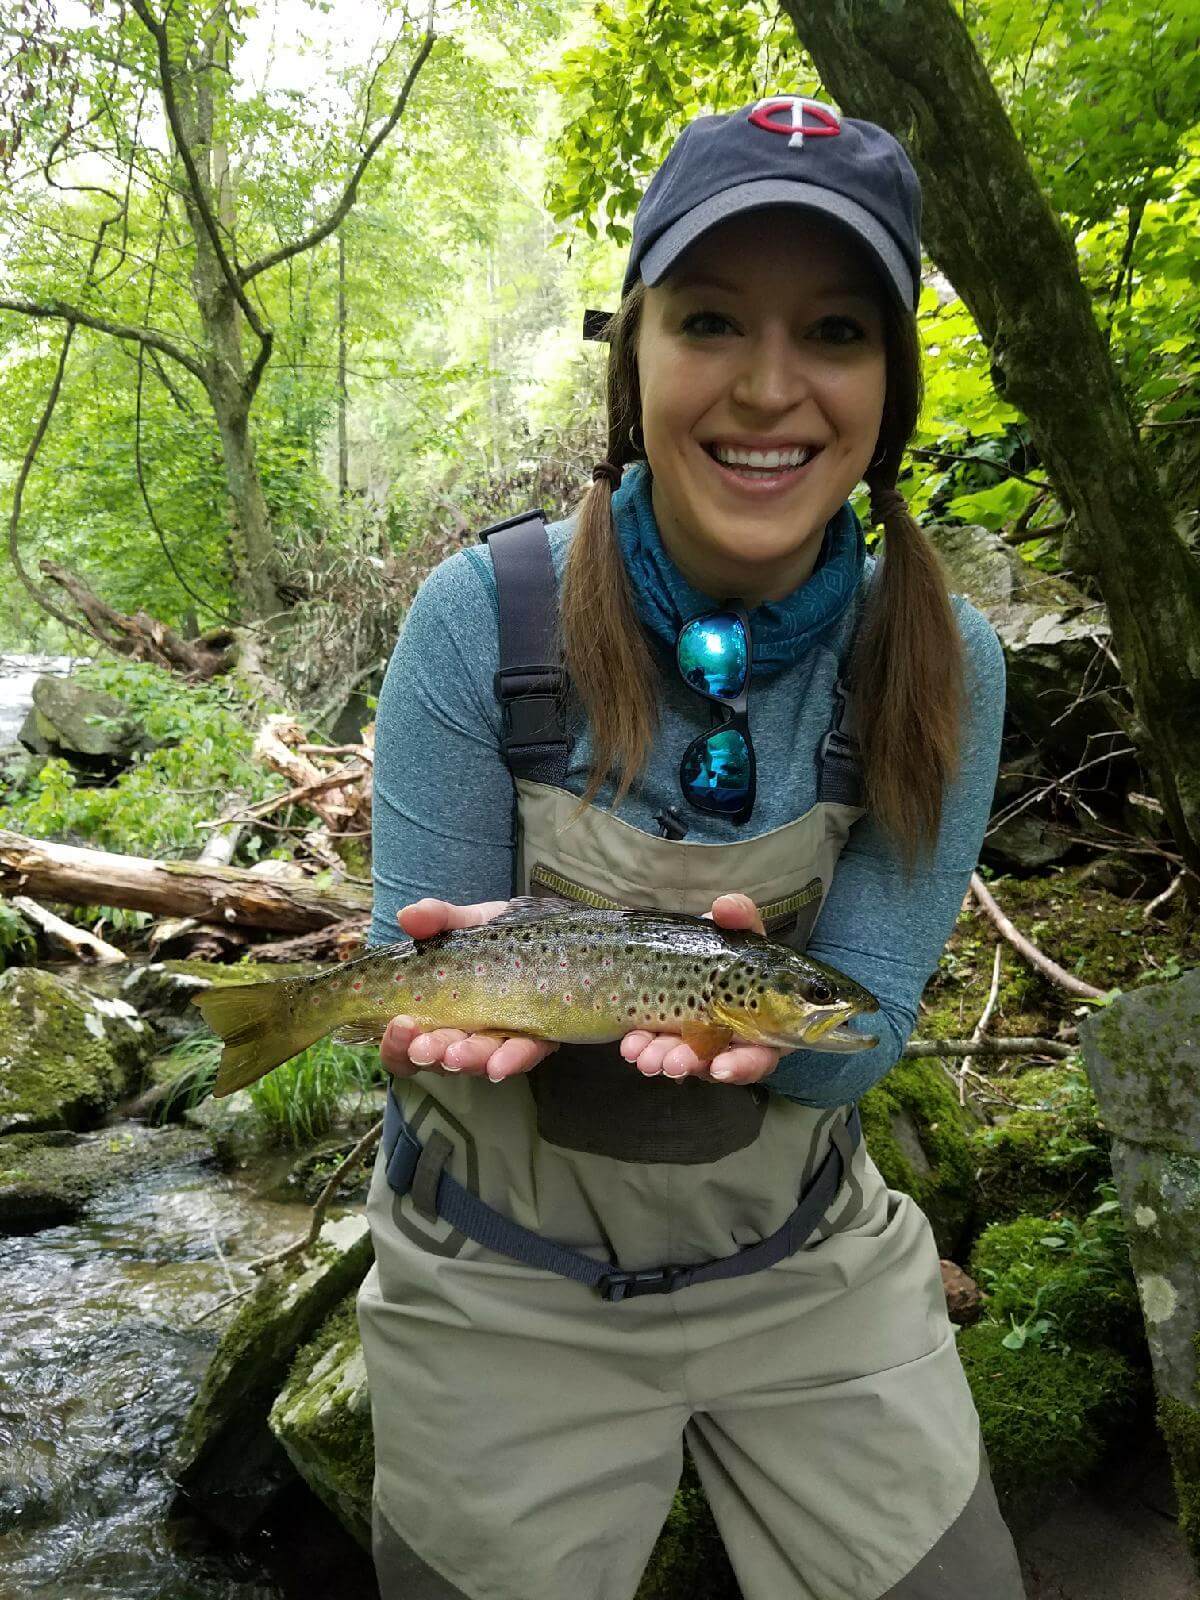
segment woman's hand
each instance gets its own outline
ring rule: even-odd
[[[735,1037],[728,1047],[706,1064],[678,1035],[637,1030],[624,1035],[620,1047],[621,1055],[646,1076],[661,1075],[677,1079],[690,1076],[712,1083],[753,1084],[774,1071],[784,1051],[776,1048],[742,1042]],[[759,933],[766,933],[755,903],[748,895],[733,893],[719,896],[706,916],[722,927],[750,929]]]
[[[419,1071],[485,1076],[495,1082],[528,1071],[557,1048],[557,1043],[491,1033],[468,1033],[463,1030],[445,1027],[422,1033],[413,1018],[402,1015],[391,1019],[380,1044],[382,1065],[397,1078],[407,1078]],[[450,928],[470,928],[486,923],[508,908],[509,902],[501,900],[461,906],[427,897],[402,908],[396,915],[403,930],[415,939],[424,939]]]

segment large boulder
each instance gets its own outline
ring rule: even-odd
[[[127,1002],[90,995],[62,978],[36,968],[11,968],[0,975],[0,1134],[55,1129],[83,1129],[95,1125],[118,1100],[136,1089],[152,1036]]]
[[[131,763],[135,754],[157,748],[159,742],[148,738],[126,705],[109,694],[84,686],[73,679],[44,675],[36,680],[32,693],[32,705],[18,736],[25,748],[36,755],[61,757],[83,772],[102,780],[113,776]]]
[[[359,1286],[374,1257],[365,1217],[352,1214],[324,1225],[316,1246],[307,1256],[273,1269],[258,1283],[225,1332],[190,1411],[169,1469],[171,1476],[194,1507],[238,1540],[260,1523],[270,1503],[295,1474],[290,1461],[268,1426],[268,1414],[284,1386],[295,1353],[315,1336],[333,1309]]]
[[[1057,771],[1059,761],[1085,759],[1089,736],[1119,733],[1122,726],[1112,692],[1120,685],[1109,647],[1111,631],[1103,604],[1092,600],[1062,576],[1046,574],[1028,564],[999,534],[979,526],[935,525],[926,530],[942,560],[952,589],[968,598],[992,623],[1003,647],[1007,666],[1007,723]]]

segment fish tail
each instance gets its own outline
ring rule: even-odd
[[[310,1013],[297,1018],[290,984],[286,980],[234,985],[216,985],[192,997],[210,1028],[225,1041],[212,1096],[218,1099],[245,1087],[307,1048],[329,1030],[329,1021]]]

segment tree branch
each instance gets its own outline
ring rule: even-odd
[[[0,295],[0,310],[10,310],[35,318],[56,318],[74,325],[81,325],[121,338],[139,342],[168,356],[187,369],[207,388],[206,373],[200,362],[165,336],[154,330],[117,322],[56,300],[38,302]]]
[[[241,277],[229,260],[188,140],[174,91],[173,74],[166,25],[154,18],[145,0],[130,0],[133,10],[155,41],[164,105],[177,148],[188,179],[188,185],[226,283],[240,306],[256,336],[269,347],[273,338],[272,330],[265,328],[244,291]]]
[[[436,37],[433,31],[433,0],[430,0],[427,29],[400,93],[387,119],[363,153],[340,200],[323,222],[299,239],[242,268],[239,276],[242,284],[246,284],[263,272],[298,254],[310,249],[336,230],[354,204],[363,174],[379,148],[403,114],[412,86],[419,71],[430,53]],[[136,7],[142,0],[132,0]]]

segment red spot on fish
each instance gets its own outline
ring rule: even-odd
[[[558,965],[561,969],[565,969],[568,965],[568,961],[566,957],[560,958]]]
[[[361,980],[355,980],[352,984],[352,989],[356,992],[361,990],[363,985]]]
[[[592,980],[588,977],[584,976],[581,981],[583,988],[590,988],[592,984]]]
[[[522,965],[520,958],[516,957],[514,960],[514,964],[515,968],[519,970]]]
[[[613,992],[610,996],[610,1002],[614,1003],[618,1001],[619,997],[618,992]]]
[[[423,995],[420,993],[416,993],[414,996],[414,1001],[420,1001],[423,999]]]
[[[404,980],[404,974],[399,971],[392,980],[393,983],[402,983]]]
[[[446,975],[445,969],[437,969],[437,977],[440,979],[444,978]]]
[[[571,997],[568,993],[563,996],[563,1004],[569,1006],[571,1003]]]

